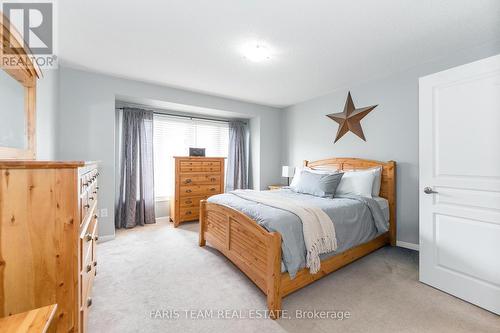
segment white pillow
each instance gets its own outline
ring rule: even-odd
[[[374,197],[378,197],[380,193],[381,185],[381,177],[382,167],[374,167],[376,168],[367,169],[370,170],[374,173],[374,180],[372,190],[372,196]]]
[[[367,169],[359,170],[346,170],[344,171],[353,172],[370,172],[374,174],[374,179],[372,187],[372,191],[371,193],[372,197],[378,197],[380,193],[381,183],[381,177],[382,167],[376,167]]]
[[[308,167],[305,166],[295,167],[295,172],[292,181],[289,186],[293,188],[294,187],[296,187],[299,182],[301,173],[304,170],[312,173],[319,174],[334,174],[339,172],[340,171],[334,169],[328,170],[325,169],[319,170],[312,169]]]
[[[372,197],[372,193],[375,176],[375,173],[369,170],[367,171],[349,171],[345,172],[335,193],[335,195],[358,195],[366,197]]]

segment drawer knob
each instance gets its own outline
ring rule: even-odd
[[[185,200],[185,204],[192,204],[192,201],[191,200],[187,200],[186,202]]]
[[[193,213],[190,211],[186,211],[185,215],[186,213],[186,215],[190,215]]]
[[[96,186],[96,190],[99,190],[99,186]]]
[[[210,180],[213,182],[217,181],[216,180],[216,178],[212,177]]]
[[[90,265],[89,263],[86,267],[86,271],[87,273],[91,271],[92,267],[91,263]]]
[[[94,267],[97,266],[97,261],[94,261],[93,263]]]
[[[92,194],[97,194],[97,190],[96,190],[92,192],[94,193]]]
[[[213,188],[210,188],[210,191],[215,191],[217,189]]]
[[[92,235],[89,233],[88,232],[85,236],[85,239],[87,242],[92,240]]]
[[[191,193],[192,191],[193,190],[190,189],[186,190],[186,193]]]
[[[92,298],[90,297],[88,298],[87,299],[87,303],[86,301],[87,307],[90,307],[92,304]]]
[[[89,197],[90,200],[94,200],[94,197]]]
[[[95,241],[98,241],[99,238],[96,234],[95,239]]]
[[[185,183],[190,183],[193,181],[191,179],[187,179],[186,178]]]
[[[90,206],[91,205],[88,204],[84,205],[84,208],[90,208]]]

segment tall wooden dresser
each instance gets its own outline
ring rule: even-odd
[[[92,301],[90,296],[92,285],[96,271],[96,248],[98,221],[97,217],[98,185],[99,173],[97,163],[91,162],[0,161],[0,317],[18,313],[57,303],[57,310],[53,323],[57,332],[85,332],[87,313]]]
[[[225,158],[207,157],[183,157],[175,156],[175,175],[174,200],[171,201],[171,207],[170,218],[176,227],[183,222],[198,220],[199,216],[200,200],[206,199],[212,195],[219,194],[224,192],[224,174],[225,168],[224,166]]]

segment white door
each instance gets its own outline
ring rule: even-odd
[[[420,281],[442,290],[500,315],[500,55],[420,78],[420,92],[419,100],[420,186]]]

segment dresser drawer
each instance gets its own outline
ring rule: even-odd
[[[97,255],[96,257],[97,250],[98,232],[98,228],[99,222],[97,219],[96,222],[94,229],[92,244],[92,265],[94,266],[94,270],[97,265]]]
[[[180,210],[180,220],[182,221],[186,221],[195,220],[199,218],[199,206],[197,207],[187,207],[189,208],[181,207]]]
[[[206,172],[220,172],[221,170],[220,163],[219,165],[209,166],[203,166],[202,168],[203,170],[201,171]]]
[[[199,207],[200,201],[201,200],[203,200],[207,199],[207,196],[199,196],[195,197],[185,197],[180,199],[179,201],[180,201],[179,205],[182,209],[183,208]]]
[[[221,162],[219,161],[203,161],[202,164],[204,166],[216,167],[220,168],[221,164]]]
[[[93,302],[91,295],[92,288],[95,276],[95,266],[93,269],[81,277],[82,282],[85,281],[85,285],[82,284],[81,299],[81,309],[80,313],[82,326],[82,332],[88,332],[87,323],[88,313]]]
[[[97,218],[94,217],[86,230],[86,232],[81,240],[81,249],[82,251],[80,272],[81,280],[80,287],[82,307],[83,308],[87,307],[88,296],[86,295],[90,294],[91,287],[95,274],[96,267],[95,254],[97,234],[98,222]]]
[[[80,247],[81,265],[80,270],[84,270],[85,264],[86,266],[85,260],[87,260],[87,255],[90,250],[90,254],[91,253],[90,257],[90,261],[92,261],[92,251],[93,251],[92,247],[95,240],[97,229],[97,219],[95,215],[91,218],[90,222],[85,230],[81,232],[80,237]]]
[[[89,190],[89,188],[96,185],[99,174],[98,170],[96,169],[92,169],[94,170],[89,171],[84,174],[80,176],[80,193],[82,193]]]
[[[190,166],[180,167],[180,172],[183,173],[202,172],[220,172],[221,170],[220,164],[219,166],[205,166],[201,165],[203,166]]]
[[[94,204],[97,200],[97,194],[99,188],[97,182],[98,174],[97,170],[93,170],[86,173],[80,177],[81,186],[80,191],[80,216],[81,218],[80,223],[84,222]]]
[[[81,218],[80,225],[84,221],[90,210],[91,205],[90,204],[88,198],[88,192],[86,191],[84,191],[82,195],[81,193],[80,200],[80,214]]]
[[[88,197],[88,206],[89,204],[91,209],[95,203],[96,201],[97,203],[97,193],[93,193],[96,192],[91,189],[89,189],[89,191],[87,195]]]
[[[199,195],[211,195],[220,193],[220,190],[221,186],[219,185],[191,185],[187,186],[180,186],[180,198],[183,198],[189,196],[189,197]]]
[[[204,164],[203,163],[202,161],[182,161],[181,160],[180,165],[181,168],[186,167],[200,167]]]
[[[92,260],[92,246],[91,246],[86,249],[89,250],[85,254],[84,258],[82,258],[82,268],[80,272],[81,282],[81,296],[82,294],[81,300],[82,304],[80,305],[84,306],[86,298],[86,294],[90,283],[90,281],[94,268]]]
[[[209,184],[219,184],[221,179],[221,176],[217,174],[191,174],[193,175],[185,174],[181,174],[179,177],[180,184],[183,185],[188,185]]]

